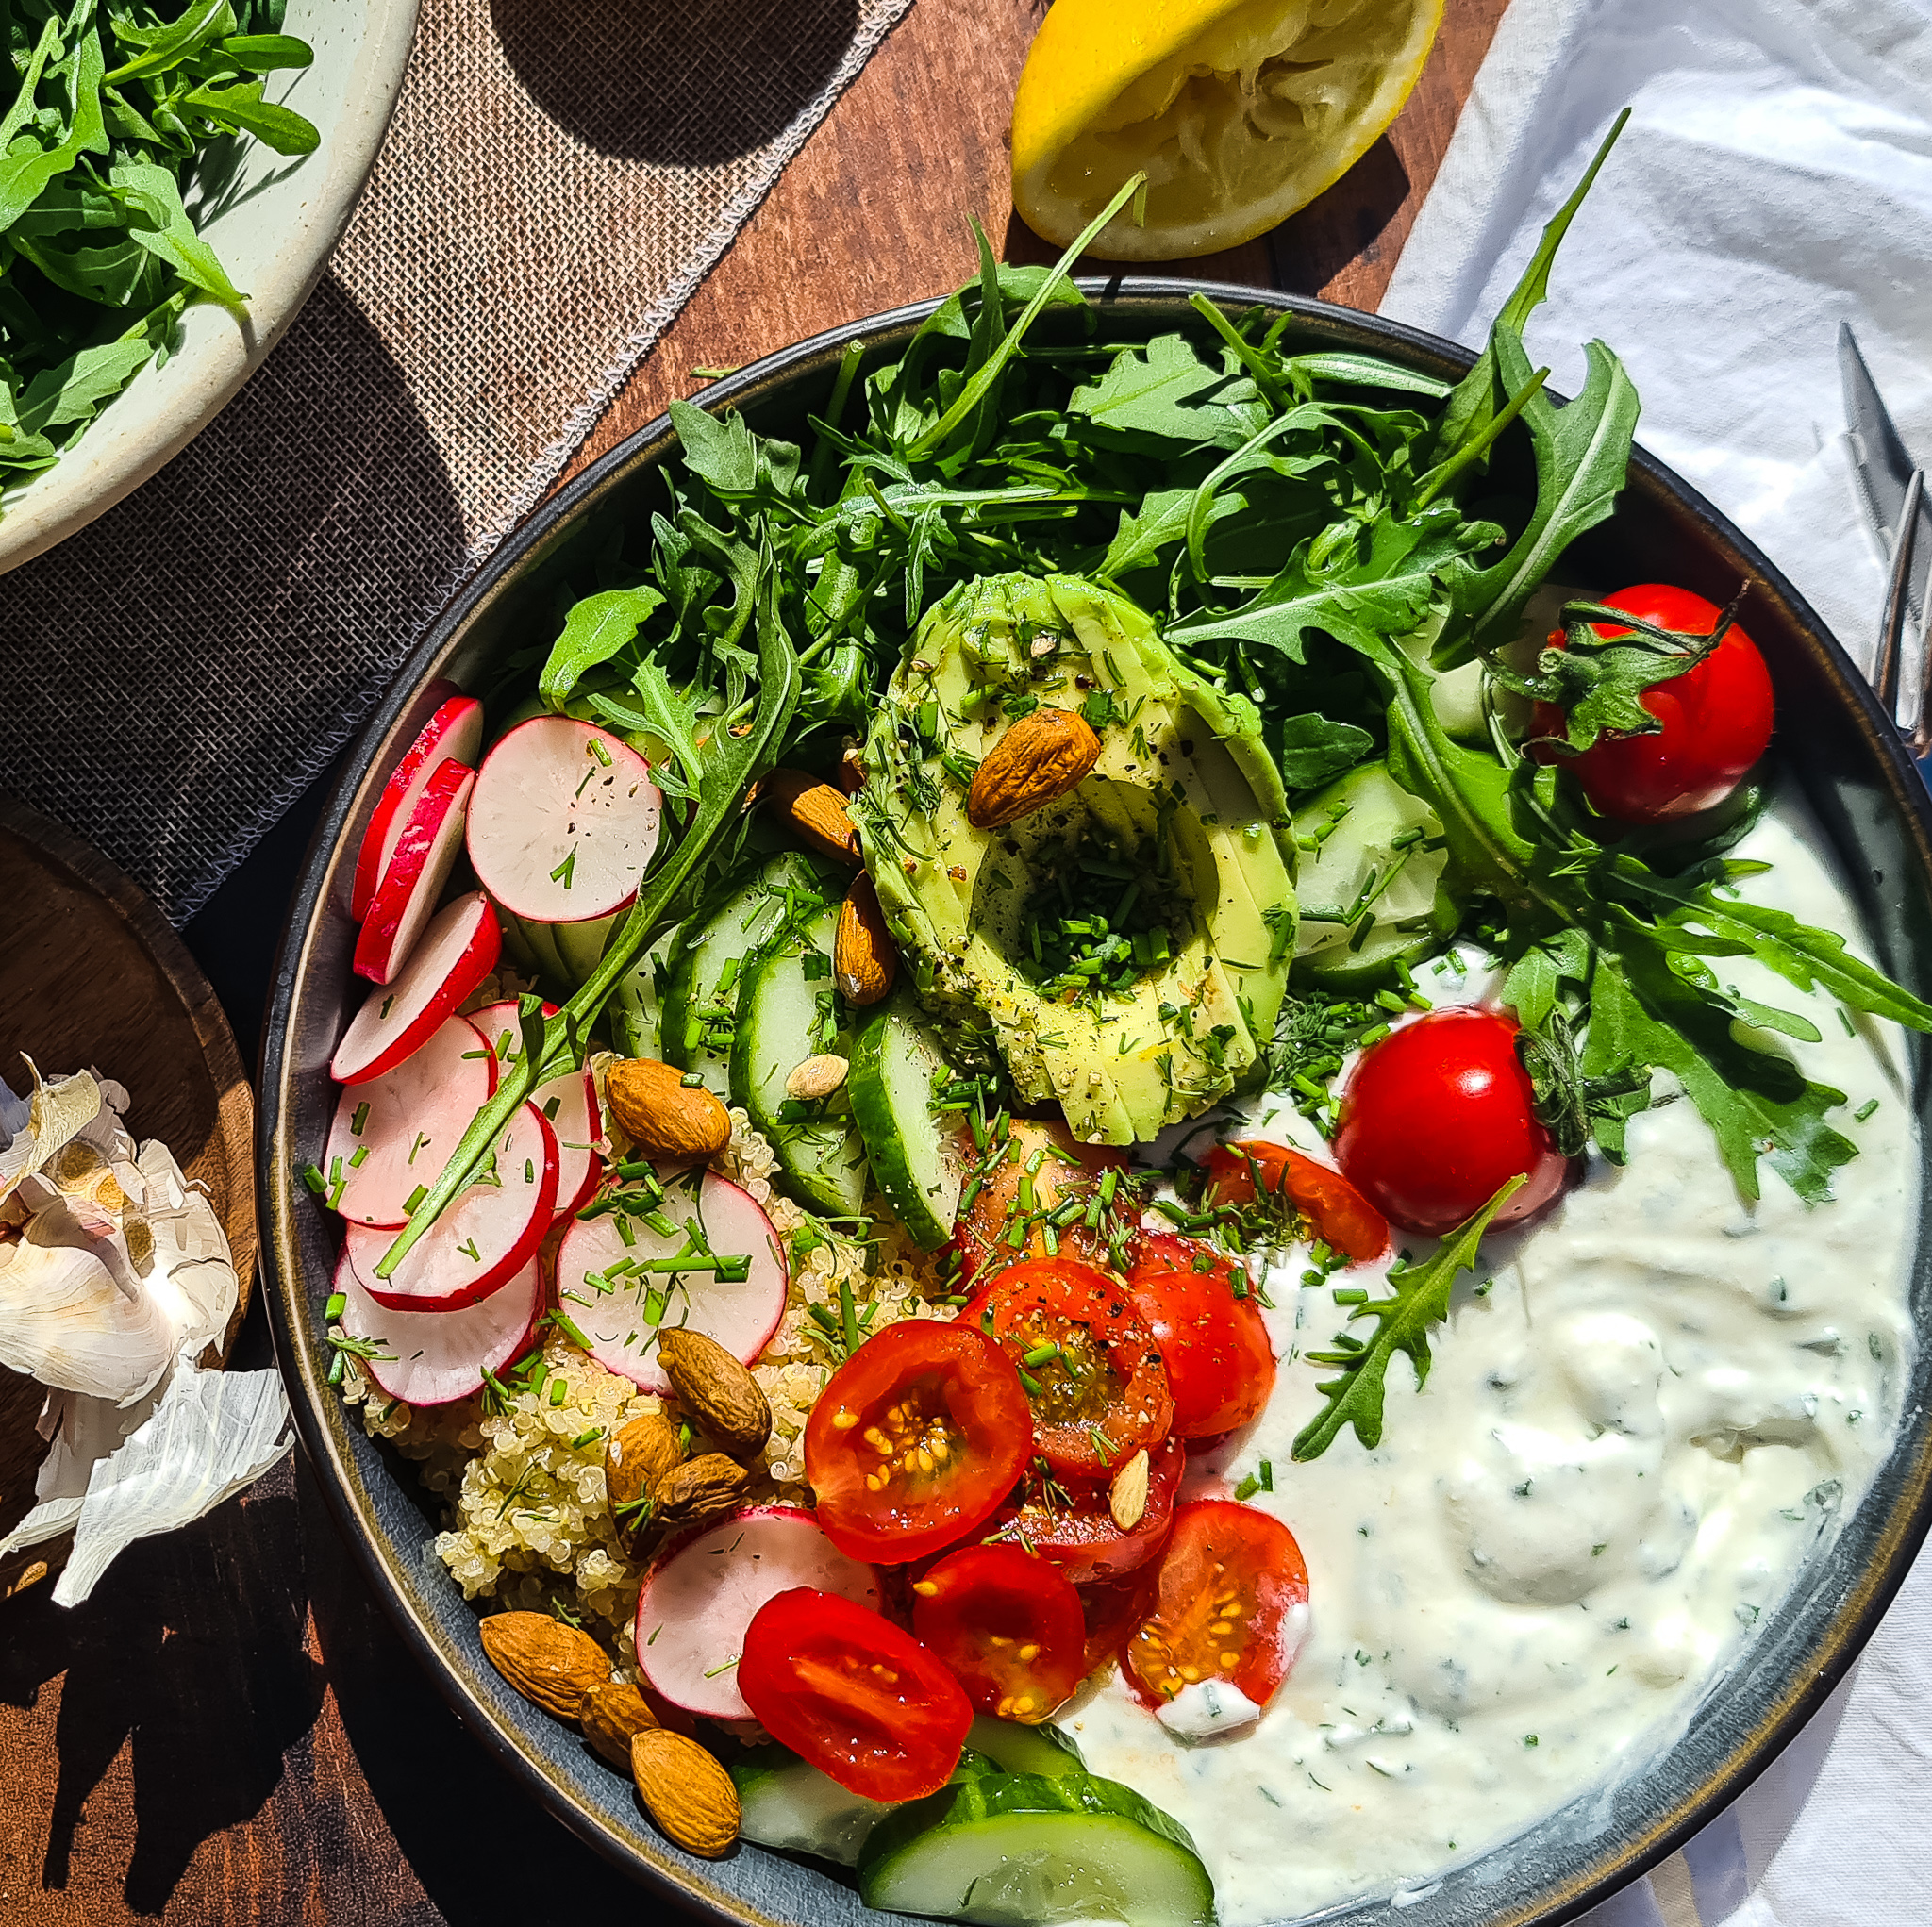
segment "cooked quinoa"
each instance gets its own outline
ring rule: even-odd
[[[557,1610],[571,1614],[612,1650],[619,1678],[636,1677],[633,1622],[637,1598],[655,1540],[627,1553],[609,1507],[605,1476],[605,1448],[611,1433],[667,1404],[599,1365],[559,1329],[548,1327],[528,1386],[419,1411],[383,1395],[352,1354],[345,1356],[342,1396],[360,1409],[365,1429],[419,1464],[422,1482],[448,1503],[435,1549],[469,1599],[489,1601],[491,1609]],[[731,1139],[712,1166],[742,1186],[765,1209],[788,1252],[789,1299],[779,1328],[752,1369],[773,1409],[773,1429],[745,1503],[811,1504],[803,1467],[803,1429],[838,1357],[811,1307],[818,1306],[837,1323],[842,1317],[841,1285],[849,1287],[855,1315],[867,1334],[906,1317],[947,1315],[935,1301],[944,1288],[935,1258],[915,1247],[882,1211],[867,1242],[842,1237],[772,1188],[774,1154],[741,1108],[733,1107]],[[629,1147],[612,1124],[608,1155],[621,1159]],[[600,1094],[608,1057],[592,1060]]]

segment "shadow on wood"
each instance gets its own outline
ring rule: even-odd
[[[73,1889],[61,1913],[94,1918],[112,1869],[125,1861],[122,1898],[134,1915],[160,1914],[203,1842],[260,1812],[284,1778],[284,1754],[308,1733],[324,1700],[323,1670],[304,1649],[306,1604],[292,1491],[257,1491],[180,1533],[137,1543],[116,1559],[93,1599],[69,1612],[54,1605],[44,1586],[0,1605],[0,1703],[35,1710],[44,1690],[58,1691],[52,1753],[40,1746],[8,1762],[8,1800],[0,1810],[0,1863],[12,1865],[11,1882],[42,1888],[42,1906],[17,1892],[9,1898],[9,1918],[55,1917],[51,1895]],[[129,1754],[126,1776],[111,1770],[125,1747]]]

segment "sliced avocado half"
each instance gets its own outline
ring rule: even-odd
[[[1273,1032],[1296,939],[1293,844],[1282,786],[1252,704],[1206,683],[1159,640],[1150,618],[1124,597],[1074,577],[1013,574],[961,584],[924,618],[875,716],[866,746],[868,783],[854,806],[878,897],[927,1005],[992,1032],[1023,1101],[1058,1102],[1079,1140],[1118,1145],[1148,1139],[1241,1087]],[[975,767],[1022,716],[1043,705],[1079,712],[1100,738],[1099,761],[1074,789],[1003,828],[980,831],[967,820],[967,794]]]

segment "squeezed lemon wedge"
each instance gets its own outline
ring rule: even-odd
[[[1013,199],[1020,215],[1042,239],[1067,246],[1138,169],[1149,176],[1140,203],[1109,223],[1089,250],[1105,260],[1170,260],[1235,246],[1276,224],[1335,182],[1391,124],[1420,76],[1442,17],[1444,0],[1057,0],[1033,42],[1016,93],[1012,132]]]

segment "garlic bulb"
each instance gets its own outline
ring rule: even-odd
[[[80,1243],[38,1242],[38,1218],[25,1238],[0,1242],[0,1361],[54,1387],[99,1396],[124,1406],[154,1387],[167,1369],[176,1350],[175,1321],[157,1295],[145,1292],[130,1299],[99,1254]]]

